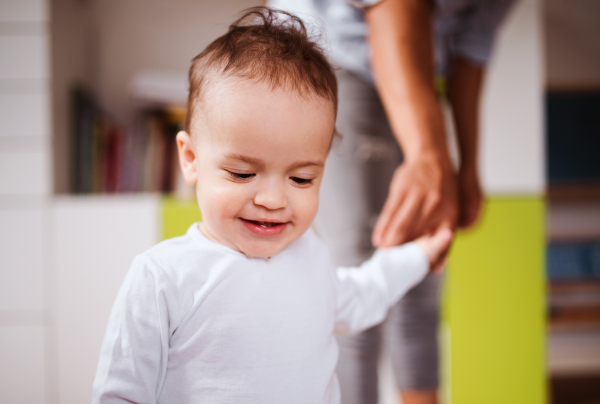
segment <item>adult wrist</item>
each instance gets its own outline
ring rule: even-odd
[[[452,171],[452,166],[448,152],[435,147],[422,147],[420,148],[416,148],[410,151],[405,151],[404,158],[406,164],[413,165],[426,165],[432,167],[436,167],[440,169],[440,171],[447,172]]]
[[[477,176],[478,174],[478,164],[474,161],[470,161],[468,162],[461,162],[458,172],[459,172],[459,175],[468,176],[472,175]]]

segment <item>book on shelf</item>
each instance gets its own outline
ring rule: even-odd
[[[551,281],[572,280],[600,280],[600,240],[584,240],[582,241],[560,242],[552,242],[548,245],[547,252],[547,266],[548,276]]]
[[[93,98],[86,91],[78,90],[73,95],[74,103],[75,121],[73,137],[73,169],[74,175],[73,188],[75,192],[83,194],[92,193],[156,192],[167,193],[182,193],[189,194],[189,190],[177,190],[184,187],[177,174],[179,172],[175,136],[183,128],[185,121],[185,111],[180,107],[153,107],[138,111],[132,125],[124,126],[119,124],[100,108]]]

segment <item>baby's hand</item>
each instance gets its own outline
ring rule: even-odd
[[[420,238],[414,241],[423,249],[429,260],[430,266],[430,270],[434,272],[439,272],[445,264],[447,254],[453,238],[453,232],[447,228],[441,228],[434,233],[435,234],[420,237]]]

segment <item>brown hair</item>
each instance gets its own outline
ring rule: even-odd
[[[244,15],[230,26],[228,32],[214,41],[201,53],[193,59],[189,72],[189,84],[188,109],[186,121],[186,129],[189,133],[193,114],[201,102],[207,85],[214,77],[225,75],[260,81],[265,80],[274,88],[283,88],[298,92],[303,96],[316,95],[332,101],[337,114],[337,82],[331,66],[327,60],[322,49],[314,40],[310,39],[305,25],[301,19],[289,13],[264,7],[256,7],[245,10]]]

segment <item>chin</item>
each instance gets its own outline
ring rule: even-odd
[[[250,245],[245,247],[240,250],[247,256],[253,258],[268,258],[273,256],[282,250],[288,245],[284,245],[277,243],[277,245]]]
[[[250,258],[270,258],[280,252],[283,248],[279,249],[263,250],[257,250],[259,251],[254,250],[244,251],[244,254]]]

